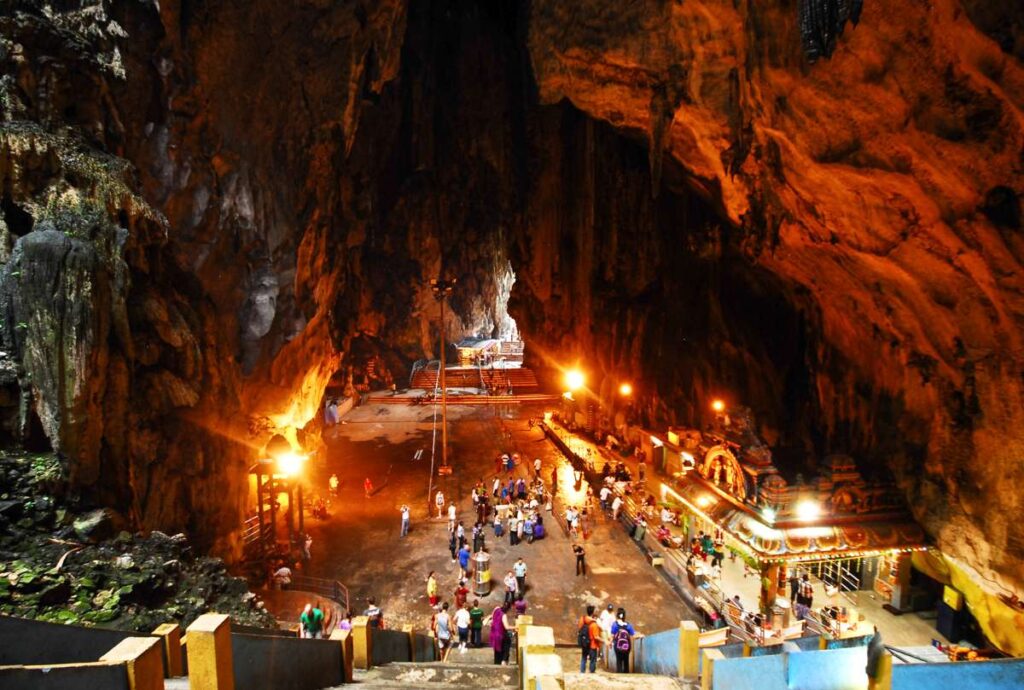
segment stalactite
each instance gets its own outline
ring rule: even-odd
[[[842,33],[847,21],[857,26],[862,9],[863,0],[802,0],[799,7],[799,18],[802,46],[806,56],[812,62],[822,57],[829,58],[835,50],[837,40]]]

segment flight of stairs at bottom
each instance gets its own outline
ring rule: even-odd
[[[595,674],[573,672],[564,672],[564,690],[698,690],[701,686],[697,683],[690,684],[680,679],[664,676],[641,674],[618,674],[601,671]]]
[[[396,688],[408,690],[436,689],[444,685],[462,688],[510,690],[518,687],[519,678],[517,665],[502,666],[493,664],[493,653],[489,647],[469,649],[461,655],[457,649],[452,650],[448,662],[395,662],[373,667],[367,671],[355,670],[354,680],[369,688]]]

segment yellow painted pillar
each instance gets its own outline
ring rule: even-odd
[[[700,646],[700,630],[695,621],[681,621],[679,633],[679,658],[678,663],[679,677],[694,680],[699,676]]]
[[[528,615],[521,615],[516,617],[517,642],[516,657],[517,661],[521,659],[523,646],[526,641],[527,635],[526,631],[528,627],[532,625],[532,616]]]
[[[170,678],[184,675],[181,642],[181,629],[176,623],[166,623],[157,627],[152,634],[161,638],[164,656],[166,677]]]
[[[364,616],[358,616],[352,619],[353,656],[353,664],[355,668],[364,669],[370,669],[372,661],[372,635],[368,625],[369,621],[368,617]]]
[[[707,649],[703,651],[703,667],[701,673],[701,690],[712,690],[713,686],[713,677],[714,663],[725,658],[721,651],[714,649]]]
[[[340,643],[342,654],[342,667],[344,682],[351,683],[353,676],[353,639],[350,631],[336,629],[332,631],[329,639]]]
[[[123,640],[101,657],[99,661],[122,663],[126,664],[130,690],[164,690],[164,663],[160,640],[154,637],[130,637]]]
[[[201,615],[187,629],[188,643],[187,647],[190,690],[234,690],[234,680],[230,622],[229,616],[220,614],[211,613]]]
[[[869,678],[868,690],[891,690],[892,686],[893,658],[890,652],[886,650],[882,654],[879,659],[875,678]]]

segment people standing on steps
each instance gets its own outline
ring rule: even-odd
[[[471,617],[465,601],[464,600],[457,610],[454,616],[454,621],[458,634],[460,654],[464,654],[469,640]]]
[[[455,502],[453,501],[449,503],[447,512],[448,518],[448,532],[454,532],[456,525],[456,509]]]
[[[434,630],[441,656],[441,661],[446,662],[451,649],[452,641],[452,624],[450,615],[448,614],[449,604],[445,602],[441,605],[441,610],[436,616],[434,622]]]
[[[404,503],[400,508],[401,519],[400,538],[404,538],[409,533],[410,513],[410,508]]]
[[[598,623],[602,630],[602,652],[606,665],[610,668],[612,661],[612,657],[610,653],[612,636],[611,629],[616,617],[614,612],[614,608],[612,604],[608,604],[606,608],[602,610],[598,618]]]
[[[611,627],[612,644],[614,648],[616,657],[616,668],[618,673],[629,673],[629,659],[633,644],[633,640],[636,633],[634,628],[626,619],[626,614],[624,609],[620,607],[617,612],[616,620]]]
[[[470,645],[474,648],[479,648],[482,644],[482,631],[484,611],[480,608],[478,599],[473,599],[472,607],[469,611],[471,621],[470,626]]]
[[[581,652],[580,673],[585,673],[588,660],[591,673],[596,673],[597,654],[601,643],[601,630],[597,622],[593,617],[595,606],[587,605],[585,615],[581,617],[577,625],[578,634],[577,643]]]
[[[507,665],[511,643],[511,625],[507,615],[510,605],[506,602],[494,609],[491,616],[490,640],[492,649],[494,653],[494,665]]]

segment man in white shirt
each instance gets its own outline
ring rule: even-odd
[[[468,640],[471,617],[468,609],[464,602],[463,605],[458,609],[454,615],[454,622],[458,632],[459,640],[459,648],[460,654],[464,654]]]
[[[618,520],[619,512],[623,503],[621,496],[616,495],[612,503],[612,509],[613,519]]]
[[[400,507],[401,519],[401,525],[400,538],[404,538],[408,534],[410,517],[410,508],[404,504]]]
[[[600,503],[602,510],[608,510],[608,505],[609,499],[612,493],[611,488],[607,485],[602,487],[599,493],[599,497]]]
[[[451,502],[448,507],[448,531],[452,533],[455,529],[456,517],[456,508],[454,502]]]
[[[609,604],[601,613],[598,618],[598,622],[603,634],[602,647],[606,663],[610,662],[611,627],[615,620],[615,616],[613,610],[613,605]]]

